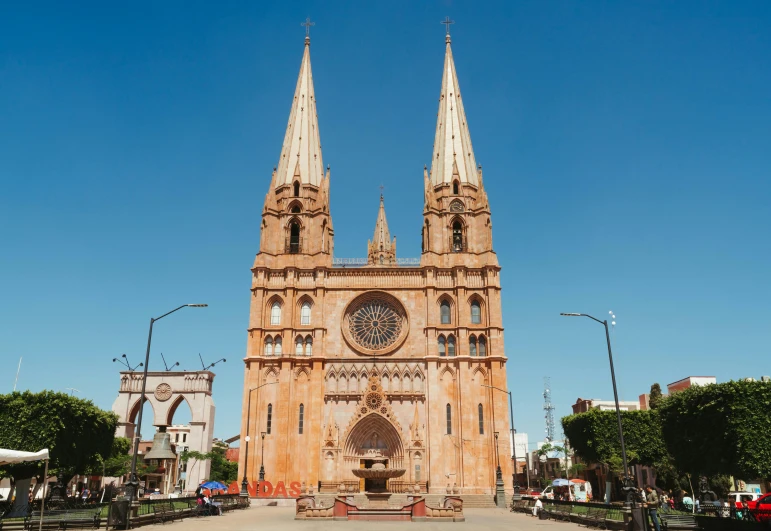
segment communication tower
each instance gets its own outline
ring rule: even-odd
[[[546,432],[546,439],[551,442],[555,440],[555,436],[554,407],[551,402],[550,377],[544,377],[544,391],[543,395],[544,399],[544,403],[543,408],[545,412]]]

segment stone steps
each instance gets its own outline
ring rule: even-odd
[[[463,501],[464,508],[495,508],[496,506],[493,495],[479,494],[465,494],[459,496]],[[420,496],[424,496],[427,504],[435,507],[440,505],[446,496],[445,494],[420,494]],[[408,496],[404,494],[393,494],[388,502],[389,506],[394,507],[406,505]],[[317,503],[323,503],[324,508],[333,505],[336,494],[316,494]],[[360,507],[367,507],[367,498],[365,494],[357,493],[354,496],[354,503]]]

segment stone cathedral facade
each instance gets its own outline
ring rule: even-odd
[[[475,158],[453,58],[448,34],[431,166],[423,171],[424,214],[420,265],[405,266],[397,264],[396,239],[390,236],[382,196],[372,241],[367,242],[368,263],[359,267],[333,267],[335,233],[330,205],[330,170],[323,163],[310,58],[310,41],[307,37],[280,158],[270,178],[262,214],[260,247],[252,268],[251,299],[245,371],[239,476],[257,482],[262,463],[266,482],[303,483],[326,492],[368,489],[350,470],[366,466],[372,455],[386,456],[388,467],[405,468],[407,473],[387,485],[395,493],[419,486],[422,492],[441,493],[449,486],[462,494],[494,494],[498,455],[508,491],[513,467],[510,454],[508,396],[485,385],[507,389],[501,306],[500,269],[493,247],[491,214],[482,174]],[[245,435],[251,440],[247,457]]]

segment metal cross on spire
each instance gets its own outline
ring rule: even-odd
[[[439,22],[446,25],[446,34],[449,35],[450,33],[450,25],[455,23],[455,21],[449,20],[451,19],[447,16],[444,21]]]
[[[311,18],[307,17],[305,22],[301,23],[301,26],[305,26],[306,30],[306,38],[309,38],[310,28],[311,26],[315,26],[315,22],[311,22]]]
[[[383,196],[384,185],[382,185],[382,184],[378,187],[380,188],[380,193],[382,199]]]

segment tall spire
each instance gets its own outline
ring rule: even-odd
[[[381,192],[380,199],[380,205],[372,242],[368,240],[368,265],[395,265],[396,243],[396,238],[391,239],[387,223],[384,205],[384,199]]]
[[[444,21],[447,26],[445,59],[431,168],[431,184],[435,186],[444,183],[450,183],[456,179],[463,183],[469,183],[478,187],[477,166],[471,142],[470,134],[463,105],[459,84],[451,49],[451,38],[449,32],[449,21]]]
[[[319,132],[318,121],[310,58],[310,37],[306,34],[304,51],[294,97],[291,108],[286,132],[277,169],[275,186],[280,187],[298,181],[303,184],[310,184],[318,187],[324,177],[324,170]]]

